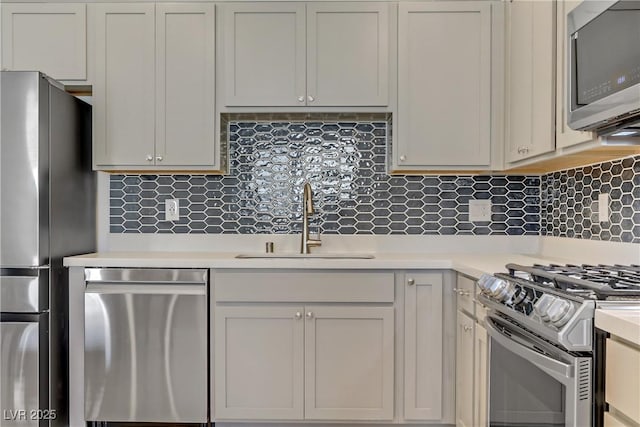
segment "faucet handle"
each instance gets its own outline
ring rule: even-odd
[[[307,240],[307,244],[308,246],[317,247],[321,246],[322,244],[320,232],[319,228],[316,237],[317,238],[310,238]]]

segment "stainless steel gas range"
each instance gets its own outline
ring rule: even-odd
[[[508,272],[482,276],[477,283],[480,289],[479,301],[490,309],[485,325],[490,338],[489,426],[561,426],[574,427],[601,426],[604,408],[604,333],[594,328],[595,309],[602,307],[621,307],[640,304],[640,266],[604,265],[542,265],[526,266],[507,264]]]

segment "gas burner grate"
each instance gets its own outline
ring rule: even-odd
[[[588,298],[600,299],[621,298],[640,299],[640,265],[591,265],[587,264],[577,265],[570,264],[566,265],[553,264],[547,265],[535,264],[530,267],[513,264],[507,264],[511,276],[520,277],[524,274],[528,274],[530,280],[538,284],[561,290],[571,294]]]

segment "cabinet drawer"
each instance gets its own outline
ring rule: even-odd
[[[217,271],[213,272],[214,296],[216,302],[365,302],[392,303],[394,299],[394,272],[380,271],[330,271],[318,270],[314,271],[266,270],[253,270],[251,271]]]
[[[640,423],[640,390],[640,351],[620,342],[607,339],[606,346],[606,378],[605,382],[606,386],[605,394],[606,402],[630,418],[637,423]]]
[[[468,277],[461,275],[457,275],[457,284],[455,290],[457,294],[457,305],[458,309],[465,312],[469,314],[473,317],[475,314],[474,310],[475,288],[475,280]]]

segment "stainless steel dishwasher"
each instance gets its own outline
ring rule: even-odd
[[[207,294],[208,272],[203,269],[140,269],[86,268],[85,273],[85,415],[87,421],[140,422],[184,422],[207,423],[208,343]]]

